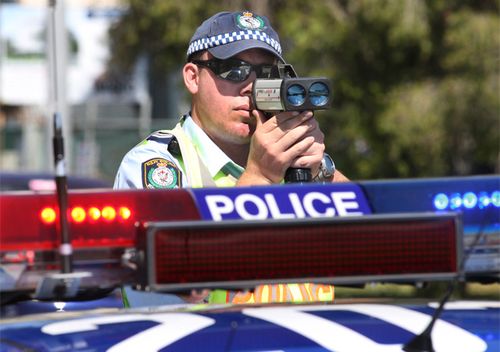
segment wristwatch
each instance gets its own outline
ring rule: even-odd
[[[318,182],[329,182],[333,180],[334,174],[336,169],[335,164],[333,160],[328,153],[324,153],[322,161],[320,165],[319,172],[317,176],[315,177],[313,181]]]

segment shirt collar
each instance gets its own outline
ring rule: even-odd
[[[214,177],[221,170],[225,173],[232,170],[238,170],[237,175],[232,175],[239,177],[243,169],[242,167],[232,161],[209,137],[193,120],[189,113],[183,119],[182,128],[191,140],[196,149],[207,168],[211,176]]]

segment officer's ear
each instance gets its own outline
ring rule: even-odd
[[[191,94],[195,94],[198,92],[199,80],[199,74],[200,72],[198,66],[193,63],[189,62],[184,65],[183,70],[183,75],[184,83],[187,89]]]

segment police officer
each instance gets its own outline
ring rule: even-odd
[[[270,117],[255,109],[252,102],[252,83],[257,78],[280,78],[271,76],[278,70],[273,69],[280,62],[284,63],[279,37],[265,16],[260,16],[250,12],[221,12],[204,21],[191,38],[187,53],[187,61],[182,70],[184,83],[192,98],[191,111],[182,117],[174,129],[154,132],[126,154],[119,168],[114,184],[114,188],[160,188],[164,189],[184,187],[263,185],[282,183],[287,168],[294,167],[309,168],[317,181],[347,181],[339,171],[335,170],[333,161],[325,154],[324,137],[311,111],[295,112],[280,112]]]
[[[251,95],[253,81],[258,77],[269,78],[265,67],[274,65],[283,60],[278,36],[266,17],[247,12],[223,12],[210,17],[197,29],[190,42],[183,74],[185,86],[192,96],[191,112],[182,117],[174,131],[157,131],[126,154],[116,176],[115,188],[165,188],[210,186],[257,185],[280,183],[289,167],[309,167],[315,176],[320,174],[321,181],[329,177],[333,170],[330,160],[324,161],[324,150],[323,135],[311,111],[298,112],[282,112],[268,118],[261,112],[253,109]],[[334,171],[334,180],[346,180],[339,171]],[[319,173],[323,165],[323,176]]]

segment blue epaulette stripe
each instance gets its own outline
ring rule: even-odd
[[[159,143],[168,145],[171,141],[173,137],[172,135],[160,136],[162,137],[155,135],[151,135],[147,137],[146,140],[151,141],[155,141]]]

